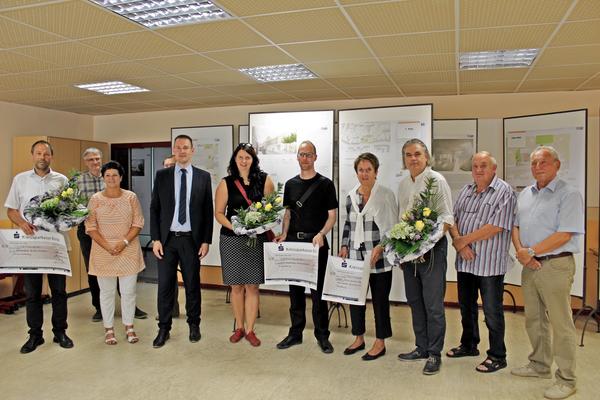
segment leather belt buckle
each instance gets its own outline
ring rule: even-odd
[[[304,240],[306,237],[305,233],[303,232],[297,232],[296,234],[296,238],[300,240]]]

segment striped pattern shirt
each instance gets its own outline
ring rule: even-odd
[[[469,184],[462,189],[454,206],[454,216],[460,236],[463,236],[473,232],[488,224],[501,228],[501,232],[486,240],[475,241],[469,245],[475,254],[474,260],[468,261],[457,255],[456,260],[456,268],[457,272],[463,272],[485,277],[503,275],[507,272],[508,252],[510,239],[516,208],[516,196],[510,185],[501,179],[495,176],[489,186],[482,193],[477,193],[475,183]]]
[[[97,177],[93,175],[88,171],[86,171],[79,175],[77,182],[78,187],[82,195],[83,195],[89,200],[94,194],[103,190],[105,186],[102,176]]]

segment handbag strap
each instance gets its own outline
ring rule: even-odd
[[[235,185],[238,189],[241,194],[248,204],[249,206],[253,203],[252,202],[248,197],[245,190],[242,185],[238,179],[235,179],[234,181]]]
[[[299,200],[296,201],[296,205],[298,208],[302,208],[307,199],[311,196],[316,189],[325,179],[325,177],[321,176],[319,176],[319,177],[308,189]]]

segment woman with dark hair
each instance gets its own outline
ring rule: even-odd
[[[346,210],[347,214],[342,236],[342,245],[339,253],[340,257],[361,260],[370,257],[370,253],[380,242],[386,232],[391,229],[397,218],[397,203],[392,190],[377,183],[379,164],[377,157],[371,153],[362,153],[353,161],[358,183],[348,194],[346,200]],[[371,269],[369,279],[375,322],[375,328],[376,338],[370,350],[362,356],[362,360],[369,361],[374,360],[384,355],[386,351],[385,344],[385,339],[392,336],[389,296],[392,283],[392,265],[383,258],[378,257],[371,259]],[[351,355],[365,348],[365,323],[366,305],[350,305],[350,311],[352,326],[352,333],[355,337],[354,342],[344,350],[344,355]]]
[[[97,276],[100,289],[100,305],[105,331],[105,343],[109,345],[117,344],[114,329],[115,294],[118,280],[120,288],[122,321],[125,326],[126,338],[129,343],[135,343],[139,340],[134,330],[133,322],[136,305],[136,289],[137,275],[145,266],[138,236],[145,223],[139,201],[135,193],[119,188],[125,171],[118,162],[110,161],[102,166],[101,172],[106,188],[90,197],[88,207],[90,214],[85,223],[87,233],[93,240],[90,257],[89,273]]]
[[[235,329],[229,340],[233,343],[238,343],[244,336],[255,347],[260,345],[260,340],[255,336],[254,327],[259,307],[259,284],[264,283],[263,252],[263,244],[266,239],[266,234],[258,235],[256,245],[251,247],[247,243],[249,239],[245,236],[238,236],[232,231],[231,217],[237,214],[236,210],[247,207],[253,202],[257,202],[274,191],[274,185],[270,177],[260,169],[256,151],[250,143],[240,143],[233,152],[229,164],[228,171],[229,175],[221,180],[216,190],[215,203],[215,218],[222,226],[220,234],[220,251],[224,284],[231,286],[231,300],[235,322]]]

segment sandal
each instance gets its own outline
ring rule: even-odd
[[[505,359],[495,359],[488,356],[485,360],[476,367],[476,372],[486,373],[490,373],[495,372],[506,367],[507,363]]]
[[[471,356],[477,356],[480,354],[478,349],[476,348],[470,349],[461,345],[460,346],[453,348],[446,353],[446,356],[450,358],[457,358]]]
[[[105,344],[110,345],[115,345],[117,344],[117,340],[114,333],[114,329],[113,328],[109,328],[105,330]]]
[[[139,337],[137,336],[133,327],[133,326],[126,328],[126,337],[127,341],[131,344],[137,343],[139,341]]]

